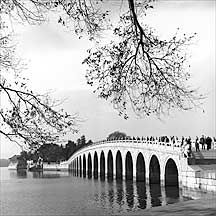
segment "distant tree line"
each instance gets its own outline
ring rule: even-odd
[[[83,135],[79,138],[78,138],[76,142],[74,141],[68,140],[67,144],[65,146],[61,145],[53,144],[45,144],[39,147],[38,150],[33,153],[34,152],[28,151],[30,152],[24,151],[21,152],[21,157],[26,160],[30,160],[37,161],[39,157],[43,158],[43,161],[46,162],[58,162],[66,160],[68,160],[74,152],[86,145],[89,145],[93,143],[92,140],[90,140],[86,141],[86,139],[85,135]]]

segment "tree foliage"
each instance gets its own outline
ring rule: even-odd
[[[96,91],[101,98],[111,101],[120,114],[128,119],[128,110],[131,105],[137,115],[142,116],[154,114],[159,117],[163,114],[167,114],[173,109],[187,110],[196,106],[201,98],[194,89],[189,86],[187,81],[190,77],[189,68],[186,64],[187,60],[186,49],[195,35],[180,37],[177,33],[169,39],[163,40],[158,37],[153,29],[144,23],[147,10],[154,7],[151,0],[135,0],[119,1],[128,10],[119,17],[119,22],[117,26],[113,26],[110,19],[114,16],[107,8],[106,4],[110,1],[102,0],[27,0],[23,1],[19,0],[1,0],[0,9],[0,27],[1,31],[0,36],[0,63],[1,73],[4,72],[1,76],[0,91],[9,101],[10,106],[5,109],[1,109],[0,114],[1,122],[7,129],[1,129],[0,132],[9,138],[18,137],[25,141],[29,145],[37,144],[48,142],[54,142],[60,133],[65,133],[65,129],[76,131],[74,127],[75,125],[76,116],[71,116],[63,111],[57,112],[54,108],[56,104],[51,101],[48,95],[40,95],[33,92],[27,86],[25,79],[21,77],[19,71],[23,69],[18,58],[16,58],[14,47],[11,43],[11,33],[8,29],[8,24],[3,20],[9,17],[13,20],[17,20],[24,23],[35,24],[39,24],[45,21],[48,13],[53,12],[57,13],[58,17],[58,22],[64,26],[74,29],[75,33],[81,37],[84,33],[88,35],[90,40],[95,40],[97,45],[95,49],[89,50],[87,58],[83,61],[89,68],[86,75],[87,83],[95,86]],[[103,31],[112,28],[113,36],[111,42],[104,45],[100,45],[98,37]],[[8,73],[13,73],[13,84],[8,77]]]
[[[128,107],[131,105],[135,113],[140,117],[153,114],[160,118],[161,114],[169,114],[170,110],[176,109],[185,110],[193,108],[199,104],[199,99],[203,98],[197,92],[189,86],[187,81],[190,77],[189,69],[190,67],[187,63],[187,49],[194,35],[181,37],[176,33],[171,39],[163,40],[158,37],[153,29],[141,21],[145,19],[142,12],[141,14],[137,12],[139,7],[143,7],[136,4],[138,1],[132,0],[128,0],[129,11],[124,14],[120,17],[119,25],[113,29],[113,40],[109,43],[88,51],[89,55],[84,61],[89,67],[86,77],[87,77],[88,84],[96,86],[96,91],[101,98],[110,99],[114,106],[124,118],[128,118]],[[143,9],[153,8],[148,0]]]
[[[85,142],[85,135],[82,135],[76,142],[69,140],[65,146],[52,143],[45,144],[40,146],[39,147],[36,151],[21,151],[20,156],[23,160],[33,160],[35,163],[40,157],[42,158],[44,162],[59,162],[67,160],[72,156],[72,154],[78,150],[86,145],[90,145],[93,143],[90,139],[88,142]],[[82,141],[82,142],[79,141],[83,140]]]
[[[127,137],[126,133],[117,131],[114,132],[108,135],[107,140],[115,140],[122,139],[126,139]]]
[[[0,56],[0,70],[1,74],[0,81],[0,88],[1,100],[7,103],[1,105],[0,114],[1,125],[0,132],[12,141],[14,141],[21,145],[25,144],[33,148],[45,143],[52,143],[58,141],[60,136],[65,134],[68,131],[76,132],[76,123],[77,115],[70,115],[62,109],[57,111],[57,105],[59,105],[59,101],[55,101],[50,98],[49,94],[37,94],[30,89],[25,78],[21,76],[20,71],[23,67],[16,58],[14,48],[10,42],[10,35],[4,35],[3,31],[0,32],[0,47],[1,51]],[[20,141],[18,142],[17,137]]]
[[[1,1],[0,8],[0,89],[1,104],[0,115],[0,123],[1,121],[0,134],[5,136],[10,140],[15,142],[22,147],[25,146],[32,149],[36,148],[45,143],[51,143],[60,142],[59,138],[67,132],[77,132],[77,123],[78,119],[77,115],[70,115],[62,109],[59,109],[60,101],[52,100],[49,94],[40,94],[33,92],[29,86],[26,78],[22,76],[21,71],[25,68],[22,60],[17,57],[15,46],[13,42],[13,35],[7,22],[9,18],[6,16],[14,17],[15,12],[18,16],[15,17],[29,22],[33,20],[35,22],[41,22],[42,20],[43,11],[38,9],[38,16],[34,15],[30,8],[26,8],[24,5],[26,1],[17,1]]]

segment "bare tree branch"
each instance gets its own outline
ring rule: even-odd
[[[127,118],[128,100],[130,103],[135,113],[140,116],[144,116],[154,114],[160,118],[161,114],[168,114],[173,109],[187,110],[199,105],[203,95],[198,95],[196,91],[187,85],[187,81],[190,77],[186,64],[187,56],[186,54],[187,48],[194,36],[194,35],[188,37],[178,38],[178,35],[173,36],[170,40],[160,40],[151,28],[143,24],[139,21],[135,6],[136,0],[128,0],[129,11],[120,17],[119,25],[114,29],[113,33],[116,39],[109,44],[105,45],[89,51],[89,56],[83,61],[90,67],[86,76],[89,84],[96,86],[96,90],[103,99],[110,99],[114,106],[119,112],[119,114]],[[144,5],[142,5],[145,9],[152,8],[150,1],[146,1]]]
[[[98,46],[93,50],[88,50],[89,55],[83,62],[89,66],[86,76],[88,84],[96,86],[96,91],[100,97],[112,102],[114,107],[124,118],[128,118],[128,110],[130,106],[138,116],[146,116],[153,114],[160,118],[161,115],[168,114],[172,109],[187,110],[199,105],[203,96],[198,94],[195,89],[192,89],[187,82],[190,77],[189,68],[187,65],[187,49],[193,39],[194,35],[188,37],[175,35],[169,39],[165,40],[161,40],[156,34],[154,30],[142,22],[146,14],[146,10],[153,8],[151,0],[128,0],[120,2],[120,6],[127,3],[128,11],[120,16],[119,24],[113,28],[113,40],[109,43],[102,46]],[[12,43],[11,33],[7,31],[7,25],[3,20],[4,15],[24,23],[35,24],[39,24],[43,22],[47,19],[47,14],[53,11],[58,15],[58,23],[70,28],[72,26],[75,32],[80,38],[83,34],[87,34],[90,40],[96,40],[101,32],[112,27],[113,25],[109,19],[109,12],[104,5],[106,1],[100,0],[1,0],[0,9],[0,68],[1,72],[0,85],[0,94],[7,98],[9,105],[8,107],[0,110],[0,117],[3,129],[0,132],[10,139],[13,137],[18,137],[30,146],[35,146],[47,142],[53,142],[59,139],[59,134],[64,134],[68,130],[76,133],[76,127],[77,115],[71,116],[62,110],[58,111],[55,109],[56,101],[52,102],[47,94],[43,95],[36,94],[29,89],[25,80],[20,73],[23,69],[22,61],[16,57],[15,48]],[[11,72],[15,74],[12,82],[7,77]]]

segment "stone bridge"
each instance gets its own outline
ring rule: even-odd
[[[110,141],[102,141],[96,142],[88,146],[82,148],[73,154],[67,162],[69,170],[71,170],[75,172],[77,176],[92,178],[98,178],[119,179],[143,181],[150,183],[161,183],[167,185],[179,185],[182,181],[188,168],[187,158],[182,157],[180,142],[164,142],[140,140],[114,140]]]

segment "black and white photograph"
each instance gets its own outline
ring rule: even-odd
[[[99,215],[189,216],[216,216],[216,210],[216,0],[0,0],[0,216],[59,216],[82,215],[88,216]]]

